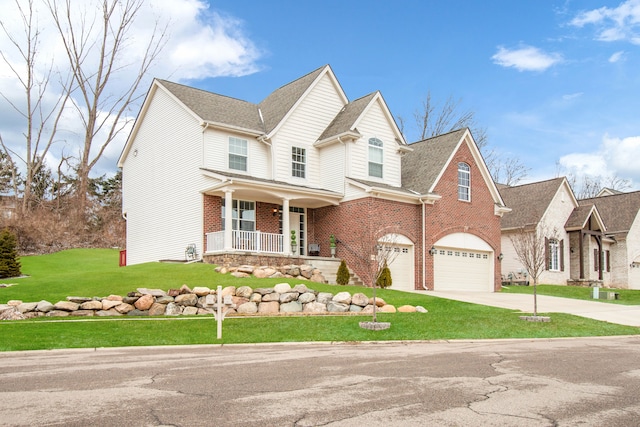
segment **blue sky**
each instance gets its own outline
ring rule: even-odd
[[[405,117],[407,138],[411,143],[416,137],[409,124],[429,91],[436,102],[443,103],[447,98],[462,99],[460,109],[475,111],[477,124],[487,129],[489,146],[504,156],[515,157],[531,169],[526,181],[549,179],[569,171],[630,179],[632,189],[640,189],[640,12],[640,0],[485,0],[431,0],[361,1],[339,0],[312,1],[174,0],[149,0],[149,15],[170,20],[172,35],[152,75],[257,103],[271,91],[323,65],[330,64],[350,100],[380,89],[393,114]],[[126,134],[106,152],[96,172],[114,171]],[[6,104],[0,104],[0,130],[7,141],[15,123]],[[10,77],[0,63],[0,91],[7,93],[12,87]],[[138,24],[140,31],[154,22],[146,18]],[[0,0],[6,14],[12,0]],[[56,164],[56,150],[52,150],[50,164]],[[67,154],[73,145],[71,137],[66,140]]]

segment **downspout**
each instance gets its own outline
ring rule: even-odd
[[[419,199],[421,203],[421,207],[422,213],[421,217],[422,226],[421,230],[422,234],[422,285],[423,290],[429,290],[426,286],[426,235],[425,231],[426,217],[425,201],[420,197]]]
[[[201,167],[206,167],[205,156],[205,137],[204,135],[209,126],[209,122],[204,122],[202,126],[203,126],[202,135],[202,144],[201,149],[202,147],[201,158]]]

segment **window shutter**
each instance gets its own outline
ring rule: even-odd
[[[599,262],[598,249],[594,249],[594,271],[599,271]]]
[[[564,271],[564,239],[560,241],[560,256],[559,254],[560,262],[560,271]]]
[[[549,240],[546,236],[545,239],[545,270],[549,270],[550,262],[549,244]]]
[[[609,272],[611,271],[610,260],[610,250],[607,250],[606,253],[606,271]]]

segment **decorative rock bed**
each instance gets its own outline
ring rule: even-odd
[[[218,297],[217,292],[207,287],[196,287],[192,289],[185,285],[178,289],[172,289],[167,292],[159,289],[140,288],[124,297],[116,295],[105,297],[81,297],[71,296],[54,304],[47,301],[34,302],[10,301],[6,304],[0,304],[0,320],[13,320],[44,316],[55,317],[78,316],[145,316],[212,315]],[[252,288],[248,286],[230,286],[222,289],[220,297],[230,296],[233,304],[226,315],[274,315],[307,314],[311,315],[373,313],[373,299],[362,293],[339,292],[335,294],[315,291],[302,284],[296,285],[292,288],[288,283],[280,283],[271,288]],[[406,312],[428,312],[424,307],[405,306],[397,307],[385,303],[384,299],[376,298],[377,311],[383,313]]]
[[[246,278],[253,275],[256,278],[294,278],[302,280],[307,280],[318,283],[327,283],[320,270],[310,265],[305,264],[299,265],[274,266],[263,266],[243,265],[235,267],[216,267],[215,271],[222,274],[229,273],[235,277],[242,278]]]

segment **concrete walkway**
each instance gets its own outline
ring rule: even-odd
[[[602,321],[624,325],[640,327],[640,306],[634,306],[556,297],[541,295],[537,295],[537,313],[565,313]],[[532,313],[534,300],[532,295],[521,294],[455,291],[414,291],[417,293],[471,303],[516,310],[526,313]]]

